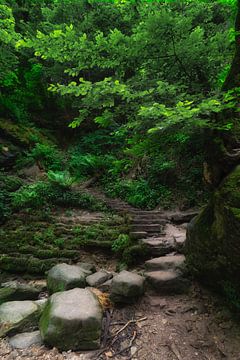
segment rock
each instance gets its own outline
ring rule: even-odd
[[[27,301],[16,301],[6,302],[0,305],[0,336],[3,336],[7,334],[12,334],[17,331],[19,332],[26,331],[34,329],[37,325],[41,312],[40,307],[33,301],[25,300]]]
[[[89,273],[87,272],[76,265],[70,265],[64,263],[54,266],[48,273],[47,282],[47,286],[50,294],[57,292],[71,289],[77,287],[81,288],[85,287],[86,283],[86,277]]]
[[[146,231],[131,231],[133,232],[129,232],[131,233],[129,234],[132,239],[136,240],[144,238],[148,235]]]
[[[8,151],[10,150],[6,147],[4,147],[4,148],[0,150],[0,167],[6,169],[4,170],[8,170],[12,168],[15,163],[16,160],[18,156],[18,154],[14,152]]]
[[[173,235],[168,237],[152,237],[140,240],[140,242],[146,246],[151,254],[156,256],[163,256],[170,253],[175,250],[175,244]]]
[[[43,311],[47,303],[48,299],[46,298],[41,299],[34,302],[39,306],[39,307],[41,311]]]
[[[165,256],[152,259],[145,262],[145,266],[147,270],[151,271],[160,270],[170,270],[170,269],[174,270],[184,267],[185,257],[184,255],[168,255],[170,256]]]
[[[167,302],[166,299],[162,299],[162,297],[160,296],[148,296],[148,304],[150,304],[150,306],[155,307],[159,307],[161,309],[165,308],[167,306]]]
[[[181,274],[175,271],[170,270],[168,271],[158,271],[146,272],[145,274],[147,278],[147,281],[150,285],[157,293],[162,294],[178,294],[185,293],[189,288],[190,283],[187,279],[183,278]]]
[[[97,287],[102,284],[108,280],[112,278],[112,274],[103,270],[102,270],[88,276],[86,279],[87,284],[92,287]]]
[[[113,302],[120,303],[131,303],[133,302],[144,293],[144,278],[140,275],[123,270],[122,272],[121,272],[113,278],[111,287],[110,292],[110,297]]]
[[[53,294],[50,298],[40,320],[40,329],[41,335],[45,343],[49,345],[65,351],[70,350],[93,350],[99,348],[102,322],[102,309],[96,296],[89,290],[76,288],[71,290]]]
[[[187,264],[191,272],[206,284],[223,291],[223,293],[234,294],[234,297],[240,298],[240,284],[239,280],[240,268],[240,177],[240,166],[237,166],[223,181],[213,195],[207,206],[203,208],[199,215],[192,220],[188,227],[186,244],[184,250],[186,257]]]
[[[137,347],[133,346],[130,348],[131,356],[134,356],[137,352]]]
[[[171,221],[176,224],[182,224],[191,221],[197,214],[198,216],[199,210],[192,210],[194,211],[189,211],[176,213],[171,216]]]
[[[94,264],[90,263],[80,262],[79,261],[76,265],[80,267],[80,268],[90,272],[90,273],[94,273],[96,272],[96,268]]]
[[[32,332],[28,332],[20,334],[18,334],[10,338],[9,341],[10,345],[14,348],[20,349],[24,349],[29,347],[33,345],[42,345],[42,341],[40,333],[40,331],[36,331]]]
[[[99,290],[101,290],[103,292],[109,292],[111,288],[112,283],[112,279],[110,279],[108,280],[99,286],[98,285]]]
[[[174,236],[175,247],[177,251],[181,252],[184,247],[186,240],[186,236]]]
[[[19,175],[24,177],[25,178],[37,179],[41,174],[41,171],[37,164],[34,164],[30,166],[24,168],[19,171]]]
[[[17,281],[8,281],[10,282],[3,283],[1,284],[0,293],[0,303],[1,303],[9,301],[26,300],[33,300],[37,299],[40,292],[39,290],[34,287],[24,283],[21,283]]]

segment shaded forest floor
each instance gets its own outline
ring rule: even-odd
[[[109,328],[110,334],[120,330],[131,320],[146,319],[129,325],[120,332],[111,348],[107,348],[100,356],[99,351],[86,353],[74,352],[66,352],[60,353],[55,349],[50,350],[43,346],[34,346],[26,350],[12,350],[4,339],[0,342],[0,357],[4,360],[37,359],[48,360],[61,360],[66,359],[73,360],[108,359],[125,360],[129,359],[142,360],[219,360],[223,359],[240,360],[240,330],[239,325],[235,323],[229,311],[224,308],[219,300],[197,285],[194,285],[189,295],[169,296],[157,296],[148,294],[137,304],[119,309],[111,310],[111,320]],[[134,335],[135,337],[132,346],[128,347]],[[124,351],[125,347],[129,349]]]
[[[56,349],[49,349],[44,346],[33,346],[25,350],[13,350],[9,345],[6,338],[0,341],[0,358],[4,360],[18,360],[23,359],[35,360],[39,359],[46,360],[61,360],[65,359],[74,360],[105,360],[109,359],[124,360],[130,359],[141,360],[219,360],[223,359],[240,360],[240,328],[238,323],[234,321],[233,316],[224,306],[221,300],[196,284],[192,284],[189,294],[185,295],[161,296],[149,290],[137,304],[106,310],[102,342],[103,349],[95,352],[65,352],[61,353]],[[96,224],[101,221],[103,214],[99,212],[90,212],[79,210],[72,210],[67,217],[65,212],[57,211],[55,222],[60,231],[67,225],[71,228],[73,224]],[[95,263],[99,269],[104,267],[112,272],[116,269],[117,259],[101,251],[94,251],[83,248],[80,252],[82,261],[87,261]],[[125,203],[113,200],[114,207],[129,208]],[[171,216],[172,212],[166,212],[165,216]],[[111,221],[116,220],[116,214]],[[9,279],[17,278],[11,275]],[[117,336],[113,335],[119,332]]]

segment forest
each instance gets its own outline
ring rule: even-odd
[[[240,0],[0,0],[0,352],[0,359],[26,359],[81,360],[133,359],[138,360],[202,360],[239,359],[240,343],[240,125],[239,110],[240,88]]]

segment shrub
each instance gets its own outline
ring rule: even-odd
[[[44,205],[56,205],[68,207],[73,207],[87,209],[95,211],[107,210],[106,205],[89,194],[72,191],[61,186],[57,186],[47,182],[40,181],[30,185],[26,185],[14,193],[12,195],[12,204],[15,209],[32,208],[36,208],[40,207]]]
[[[86,176],[94,176],[100,174],[101,174],[111,167],[113,159],[115,159],[111,156],[107,155],[105,155],[83,154],[74,153],[70,158],[69,163],[69,169],[76,177],[80,178]]]
[[[159,204],[163,206],[169,205],[171,197],[171,192],[167,187],[163,186],[159,186],[155,188],[150,187],[149,183],[143,179],[138,180],[121,180],[114,183],[105,184],[107,194],[114,197],[119,197],[125,200],[130,204],[136,207],[143,208],[151,209],[155,207]]]
[[[51,183],[64,188],[70,188],[73,183],[74,183],[74,179],[67,171],[55,172],[51,170],[47,173],[48,178]]]
[[[130,247],[130,239],[128,235],[126,234],[120,234],[117,239],[113,242],[112,247],[112,251],[116,253],[122,253],[129,245]]]
[[[47,185],[43,182],[39,182],[37,183],[23,186],[22,188],[12,194],[12,204],[15,209],[28,208],[36,208],[41,206],[45,204],[46,200],[44,196],[45,191],[47,190],[46,187]]]
[[[11,204],[11,193],[15,191],[21,187],[22,185],[22,181],[18,177],[5,174],[6,173],[0,173],[0,224],[4,223],[6,219],[10,216],[12,211]]]
[[[39,161],[43,166],[46,170],[60,171],[63,170],[64,160],[64,159],[61,153],[57,148],[55,145],[50,145],[39,143],[37,143],[30,153],[30,156],[37,161]]]

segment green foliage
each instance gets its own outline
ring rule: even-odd
[[[36,143],[36,144],[29,154],[30,156],[31,157],[37,161],[39,161],[43,167],[47,170],[58,171],[63,169],[64,164],[64,160],[63,156],[59,150],[58,151],[57,146],[40,143]]]
[[[6,219],[10,216],[12,212],[11,195],[13,193],[17,190],[22,186],[22,180],[17,177],[0,172],[0,224],[4,223]]]
[[[65,188],[70,188],[73,183],[74,183],[74,179],[67,171],[57,172],[51,170],[49,171],[48,171],[47,175],[50,182],[58,186]]]
[[[45,192],[47,187],[45,183],[43,182],[39,182],[37,183],[23,186],[22,188],[12,194],[12,204],[15,209],[28,208],[36,208],[40,207],[44,205],[45,201],[44,197],[42,196]]]
[[[234,26],[235,6],[233,1],[186,1],[142,2],[120,1],[104,2],[100,7],[97,1],[66,0],[62,1],[25,1],[23,8],[19,2],[6,0],[0,7],[1,20],[0,33],[1,50],[0,59],[0,100],[6,120],[1,121],[1,130],[26,148],[25,156],[18,160],[17,168],[35,161],[48,173],[49,182],[27,186],[18,191],[13,202],[15,207],[37,207],[42,203],[78,206],[95,206],[88,197],[70,189],[74,178],[81,179],[92,177],[98,178],[108,194],[120,197],[134,206],[151,209],[158,205],[168,206],[180,195],[194,206],[202,196],[201,178],[204,142],[202,133],[206,127],[219,131],[230,131],[234,125],[231,115],[235,109],[239,93],[238,88],[222,95],[219,90],[226,77],[234,48],[235,33]],[[52,130],[63,146],[74,131],[76,136],[66,154],[41,136],[36,124]],[[198,144],[195,134],[199,135],[201,139]],[[217,120],[220,116],[224,119],[220,124]],[[63,128],[68,124],[71,129]],[[200,187],[200,196],[196,193]]]
[[[164,186],[159,185],[156,189],[152,188],[147,181],[143,179],[137,180],[121,180],[117,182],[111,183],[106,184],[106,190],[108,195],[115,197],[119,197],[125,200],[130,204],[136,207],[151,209],[155,207],[159,204],[163,206],[169,206],[171,199],[172,194],[170,190]]]
[[[99,172],[104,169],[105,165],[104,158],[93,154],[83,154],[85,155],[80,154],[76,154],[71,156],[70,160],[69,165],[70,170],[76,174],[79,177],[86,175],[93,175]]]
[[[116,253],[122,253],[128,246],[129,248],[130,243],[130,239],[128,235],[126,234],[120,234],[116,240],[112,243],[112,251]]]
[[[28,208],[32,209],[36,209],[42,206],[52,206],[57,205],[67,207],[73,207],[91,210],[95,211],[100,210],[106,210],[106,206],[100,201],[96,199],[92,196],[88,194],[75,191],[71,190],[64,186],[57,186],[48,182],[39,181],[39,182],[29,185],[25,185],[11,195],[12,199],[12,204],[15,209],[24,209]]]

